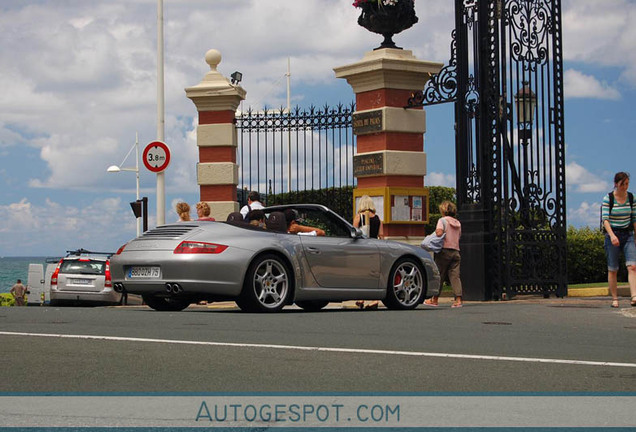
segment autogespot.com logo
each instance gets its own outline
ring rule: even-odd
[[[400,423],[400,404],[375,404],[361,403],[357,404],[333,403],[220,403],[201,401],[196,417],[197,422],[244,424],[262,423],[269,424],[293,423],[330,425],[379,423],[385,425],[394,425]]]

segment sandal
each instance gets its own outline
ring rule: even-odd
[[[636,307],[636,296],[633,296],[631,299],[631,303],[630,303],[632,307]]]
[[[611,305],[612,308],[618,308],[619,306],[619,300],[617,299],[613,299]],[[632,306],[634,306],[634,302],[632,302]]]
[[[362,310],[364,307],[364,302],[363,300],[359,300],[355,302],[355,304],[358,308]]]
[[[429,306],[437,307],[438,305],[438,303],[434,303],[432,299],[426,299],[423,303],[424,305]]]
[[[463,307],[463,303],[453,303],[451,307],[452,308],[459,308]]]

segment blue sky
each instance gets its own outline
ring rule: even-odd
[[[107,174],[106,167],[121,162],[138,134],[141,148],[156,138],[156,0],[1,0],[0,27],[4,30],[0,53],[0,256],[60,255],[67,249],[115,250],[135,235],[135,222],[128,204],[136,198],[134,173]],[[354,97],[347,83],[334,77],[333,68],[357,61],[381,40],[355,23],[360,10],[351,7],[352,0],[164,0],[166,140],[174,155],[166,174],[166,222],[176,221],[173,204],[181,199],[194,204],[199,199],[196,178],[196,111],[183,89],[198,83],[208,69],[203,57],[208,49],[217,48],[224,56],[218,70],[226,76],[239,69],[243,74],[242,87],[248,92],[243,107],[281,106],[285,104],[287,58],[291,59],[292,104],[301,106],[349,103]],[[568,225],[597,226],[601,196],[612,188],[613,173],[623,170],[636,174],[633,154],[636,59],[636,4],[634,0],[563,0]],[[423,60],[448,62],[454,1],[448,0],[416,0],[419,24],[395,37],[396,42]],[[428,159],[427,185],[454,186],[453,120],[451,105],[429,108],[425,149]],[[155,221],[155,174],[141,168],[141,195],[149,197],[150,225]],[[134,166],[133,156],[123,165]]]

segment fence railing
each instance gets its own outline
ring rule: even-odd
[[[356,144],[352,129],[352,115],[356,106],[352,104],[318,108],[313,106],[307,109],[295,108],[289,112],[285,109],[256,111],[251,109],[238,115],[236,125],[239,132],[237,162],[239,166],[239,188],[245,190],[256,190],[265,196],[264,200],[266,205],[300,202],[305,199],[319,200],[343,216],[351,215],[350,187],[356,186],[353,174],[353,159]],[[345,200],[344,194],[349,194],[349,200]],[[307,191],[317,191],[308,195]]]

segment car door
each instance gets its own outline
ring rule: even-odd
[[[300,237],[306,259],[309,264],[313,276],[321,287],[330,288],[377,288],[380,275],[380,261],[379,250],[376,239],[336,237],[322,237],[301,235]]]

